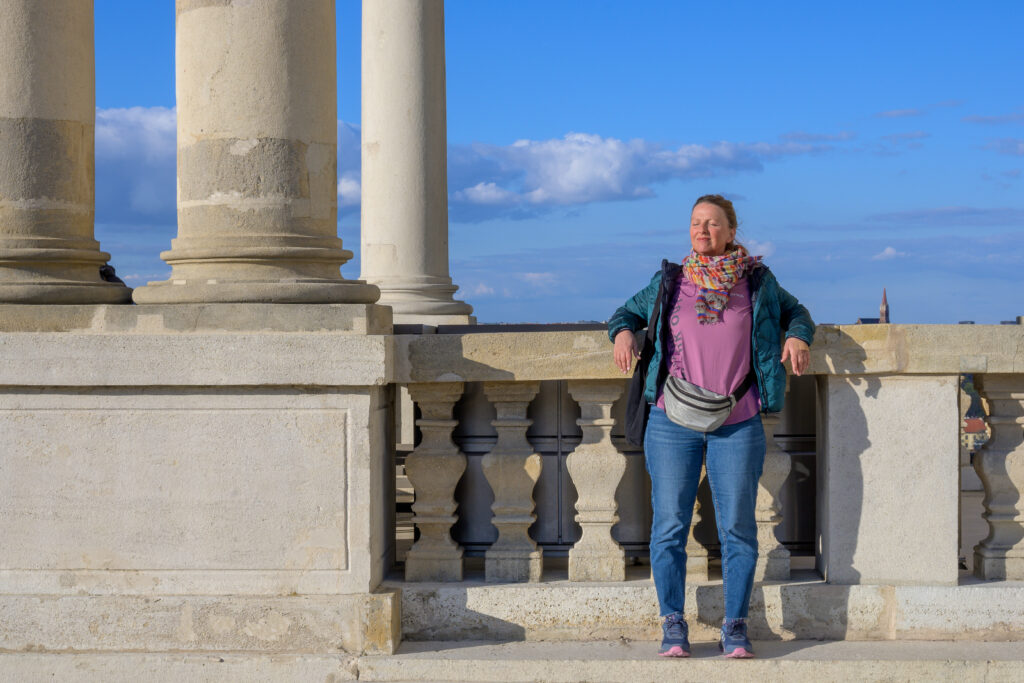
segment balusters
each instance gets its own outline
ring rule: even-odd
[[[454,494],[455,488],[466,467],[466,459],[451,439],[451,433],[457,423],[452,417],[453,407],[463,393],[463,382],[428,384],[409,384],[410,397],[419,405],[422,417],[416,421],[422,435],[421,443],[406,459],[406,473],[415,490],[414,516],[413,521],[420,530],[420,536],[407,555],[405,566],[406,581],[461,581],[463,577],[463,549],[451,538],[450,529],[457,520]]]
[[[759,483],[755,514],[759,552],[755,573],[755,581],[774,580],[788,580],[790,576],[790,553],[778,540],[776,533],[782,522],[782,507],[779,494],[791,468],[791,462],[788,454],[779,447],[775,440],[774,436],[780,420],[779,414],[763,414],[762,419],[767,445],[762,475]]]
[[[539,391],[540,382],[485,382],[483,391],[496,408],[496,419],[491,422],[497,432],[497,440],[492,450],[482,458],[482,470],[494,494],[492,523],[498,531],[498,538],[485,553],[485,577],[487,582],[535,582],[540,580],[542,572],[542,551],[530,537],[528,531],[535,520],[533,490],[542,469],[541,457],[526,440],[526,431],[533,421],[526,418],[529,403]]]
[[[611,529],[619,521],[615,493],[626,468],[626,458],[611,442],[610,433],[615,421],[611,416],[612,405],[623,391],[622,380],[581,380],[568,382],[568,393],[580,404],[581,418],[576,421],[582,429],[582,442],[567,458],[566,465],[578,494],[575,519],[582,526],[582,535],[569,552],[568,576],[570,581],[623,581],[625,577],[625,552],[612,537]]]
[[[984,519],[989,526],[988,535],[975,548],[974,572],[977,577],[985,579],[1024,580],[1024,374],[985,374],[975,376],[975,386],[988,402],[990,410],[989,421],[992,437],[974,456],[974,466],[984,486]]]

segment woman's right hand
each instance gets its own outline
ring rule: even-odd
[[[639,354],[633,332],[627,329],[617,332],[614,342],[614,362],[624,374],[628,374],[631,368],[633,358],[639,358]]]

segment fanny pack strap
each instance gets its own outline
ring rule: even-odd
[[[746,393],[755,381],[755,373],[752,360],[750,370],[740,385],[730,396],[732,399],[734,404],[738,402]]]

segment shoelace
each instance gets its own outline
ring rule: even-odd
[[[741,621],[736,621],[727,624],[727,635],[731,638],[741,637],[741,636],[745,635],[745,623]]]
[[[672,615],[666,618],[666,631],[668,636],[674,638],[681,638],[685,636],[686,628],[685,622],[681,619]]]

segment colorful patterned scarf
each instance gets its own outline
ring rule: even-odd
[[[756,264],[761,261],[761,256],[751,257],[744,247],[738,245],[736,249],[721,256],[705,256],[692,251],[684,261],[682,267],[685,277],[700,288],[695,307],[699,323],[705,325],[721,322],[721,315],[727,305],[731,288]]]

